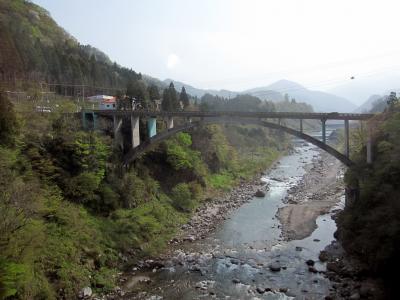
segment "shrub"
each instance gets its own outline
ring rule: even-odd
[[[183,211],[189,211],[193,208],[194,204],[194,202],[192,199],[192,194],[190,190],[189,185],[185,183],[179,183],[179,184],[175,186],[172,190],[171,196],[173,205],[176,208]]]

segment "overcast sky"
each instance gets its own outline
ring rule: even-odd
[[[107,53],[114,62],[160,79],[170,78],[188,83],[197,87],[238,90],[267,85],[279,79],[293,80],[310,88],[324,90],[340,85],[351,86],[350,76],[356,76],[355,80],[400,76],[400,39],[398,33],[400,18],[400,1],[376,0],[276,0],[272,1],[238,0],[92,0],[33,0],[47,9],[58,23],[81,42],[90,44]]]

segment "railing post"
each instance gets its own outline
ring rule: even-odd
[[[344,149],[345,147],[344,152],[345,156],[349,158],[350,154],[349,134],[349,120],[347,119],[345,120],[344,121],[344,140],[345,138],[344,144],[345,142]]]
[[[134,117],[136,116],[131,115],[131,124],[132,144],[132,148],[135,148],[140,145],[140,136],[139,117]]]
[[[322,141],[325,145],[326,143],[326,119],[321,119],[322,125]]]

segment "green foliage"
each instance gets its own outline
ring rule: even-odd
[[[16,115],[14,111],[13,105],[0,90],[0,144],[7,145],[13,144],[15,135],[17,133],[19,125],[17,119]]]
[[[189,100],[189,96],[187,95],[185,87],[182,87],[179,97],[179,102],[181,102],[182,103],[184,108],[187,108],[190,104]]]
[[[192,194],[190,190],[189,185],[186,183],[179,183],[179,184],[175,186],[172,190],[171,196],[173,205],[178,209],[184,211],[189,211],[193,208],[194,204],[194,202],[192,199]]]
[[[4,299],[11,296],[16,296],[18,289],[18,282],[23,278],[26,271],[25,266],[20,264],[16,264],[11,262],[8,262],[0,257],[0,299]]]
[[[400,113],[392,112],[382,116],[384,120],[380,130],[374,135],[374,161],[371,167],[365,164],[365,147],[361,148],[359,154],[354,157],[358,162],[356,167],[347,171],[345,178],[347,185],[351,187],[360,186],[360,199],[345,208],[339,219],[339,233],[344,246],[349,252],[356,255],[366,263],[371,272],[383,278],[389,288],[395,288],[396,281],[389,275],[398,270],[400,263],[398,256],[400,249],[400,205],[399,201],[400,192],[398,184],[400,177],[400,158],[399,154],[400,148]]]
[[[180,109],[177,93],[172,82],[171,82],[168,88],[163,91],[162,104],[162,109],[166,111],[175,111]]]
[[[233,185],[235,181],[235,180],[232,175],[232,174],[225,172],[221,173],[219,173],[210,175],[208,178],[208,183],[212,188],[216,189],[220,189],[226,191],[230,190],[230,189]]]
[[[169,140],[165,142],[166,146],[167,157],[167,161],[175,170],[188,169],[192,170],[199,174],[203,174],[206,172],[204,166],[201,161],[199,152],[191,149],[192,142],[190,134],[185,133],[179,133]]]

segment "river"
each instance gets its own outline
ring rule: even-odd
[[[325,265],[318,261],[319,252],[334,239],[333,234],[336,229],[336,225],[330,214],[322,215],[317,218],[317,229],[309,236],[301,240],[283,241],[281,229],[281,225],[276,215],[279,208],[286,205],[283,201],[289,189],[298,184],[307,171],[307,167],[314,161],[319,159],[320,153],[314,146],[302,142],[297,145],[292,153],[280,159],[278,163],[262,177],[262,181],[270,187],[265,197],[253,199],[232,213],[217,229],[205,239],[182,245],[172,258],[165,262],[165,267],[153,272],[137,273],[138,278],[150,278],[149,282],[136,284],[132,290],[125,295],[123,299],[293,299],[322,299],[329,293],[330,283],[320,272],[310,272],[309,267],[305,262],[310,259],[314,260],[316,271],[325,271]],[[343,201],[339,196],[338,205],[342,205]]]

